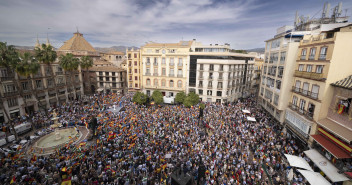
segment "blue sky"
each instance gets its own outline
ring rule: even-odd
[[[343,16],[347,8],[347,15],[351,17],[352,9],[352,0],[332,0],[328,1],[318,0],[59,0],[0,0],[0,41],[16,45],[34,46],[38,34],[39,42],[45,42],[47,34],[54,47],[59,47],[70,38],[77,28],[94,47],[106,47],[122,45],[139,47],[149,41],[160,42],[177,42],[181,40],[189,40],[196,39],[204,44],[220,44],[229,43],[233,49],[248,49],[260,47],[264,47],[264,41],[274,36],[277,28],[286,25],[292,25],[296,11],[301,15],[320,18],[324,2],[329,2],[332,9],[339,2],[343,2]]]

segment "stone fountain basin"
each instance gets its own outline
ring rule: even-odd
[[[35,143],[34,148],[39,149],[46,149],[44,150],[50,149],[54,149],[59,148],[67,143],[69,143],[70,140],[74,140],[78,139],[76,137],[78,133],[77,132],[75,129],[76,128],[70,128],[60,129],[56,128],[55,132],[53,132],[49,134],[42,137]],[[56,132],[59,132],[60,136],[60,139],[56,139]],[[69,136],[71,136],[71,139],[70,138]]]

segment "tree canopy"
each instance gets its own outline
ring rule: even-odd
[[[184,105],[187,107],[190,107],[196,105],[199,101],[199,95],[195,94],[194,92],[190,92],[187,96],[184,101]]]
[[[51,45],[42,44],[41,48],[35,48],[35,55],[38,61],[42,62],[43,63],[48,65],[52,63],[56,60],[57,56],[57,53],[56,53]]]
[[[163,103],[163,96],[161,92],[157,90],[156,90],[152,93],[152,97],[155,104],[159,104]]]
[[[134,102],[141,105],[146,103],[147,101],[147,95],[145,95],[145,94],[141,92],[138,92],[133,96],[132,101]]]
[[[181,103],[181,105],[184,101],[186,97],[186,95],[183,91],[178,93],[177,93],[175,98],[175,102],[177,103]]]
[[[72,71],[77,70],[80,63],[79,59],[74,57],[73,54],[69,53],[65,54],[67,55],[61,55],[59,59],[59,64],[64,70],[68,71]]]

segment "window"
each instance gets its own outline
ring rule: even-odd
[[[162,68],[162,75],[165,76],[166,76],[166,68]]]
[[[280,47],[280,39],[275,39],[277,40],[273,40],[271,43],[271,49]]]
[[[308,95],[309,87],[309,83],[304,82],[303,85],[303,91],[302,92],[304,95]]]
[[[165,58],[162,58],[162,65],[165,65],[166,63],[166,62]],[[163,51],[165,51],[164,49]]]
[[[178,88],[182,88],[182,81],[180,79],[177,84]]]
[[[323,65],[317,65],[316,68],[316,73],[322,73],[323,71]]]
[[[298,98],[295,96],[293,96],[292,100],[292,104],[295,105],[297,105]]]
[[[166,83],[166,80],[164,79],[162,79],[161,82],[162,87],[165,87]]]
[[[199,89],[198,91],[200,92],[197,94],[202,95],[203,95],[203,90]]]
[[[209,73],[209,79],[213,79],[213,73]]]
[[[200,70],[203,70],[203,64],[200,64]]]
[[[109,76],[109,72],[105,72],[105,75],[108,76]]]
[[[158,68],[154,68],[154,74],[152,75],[157,76],[158,76]]]
[[[129,60],[131,58],[131,54],[129,52],[128,56]]]
[[[307,110],[308,114],[307,115],[311,118],[313,118],[315,107],[315,105],[311,103],[309,103],[308,106],[308,112]]]
[[[146,65],[150,65],[150,58],[148,56],[147,59]]]
[[[163,49],[162,52],[162,54],[165,54],[165,49]]]
[[[18,104],[17,98],[11,98],[7,100],[8,102],[8,106],[11,107],[17,106]]]
[[[315,99],[319,98],[318,97],[319,90],[319,86],[317,85],[313,85],[312,88],[311,97]]]
[[[211,71],[215,70],[214,69],[214,65],[212,64],[210,64],[209,69]]]
[[[203,87],[203,81],[199,81],[199,87]]]
[[[170,58],[170,66],[174,66],[174,58]]]
[[[103,72],[99,72],[99,75],[102,76],[103,74]]]
[[[276,88],[280,90],[281,88],[281,82],[282,81],[278,80],[276,82]]]
[[[278,105],[279,95],[275,94],[274,97],[274,104],[277,105]]]
[[[146,84],[149,85],[151,84],[151,82],[149,78],[146,80]]]
[[[158,87],[156,86],[158,86],[158,80],[156,79],[154,79],[154,86]]]
[[[305,104],[306,103],[305,100],[301,99],[300,102],[299,106],[299,110],[302,114],[304,112]]]
[[[212,96],[212,90],[207,90],[207,95]]]
[[[42,82],[42,80],[36,80],[36,87],[38,88],[42,88],[43,87]]]
[[[182,69],[178,69],[177,77],[178,75],[178,77],[182,77],[183,76]]]
[[[112,76],[115,76],[116,75],[115,72],[112,72]]]
[[[159,65],[158,64],[157,58],[154,58],[154,62],[153,65],[155,66]]]
[[[223,87],[222,82],[218,82],[218,84],[217,88],[222,88]]]
[[[137,66],[137,61],[134,61],[134,66]]]
[[[135,84],[135,88],[138,88],[138,84],[136,82]]]
[[[178,66],[182,66],[183,64],[183,60],[184,59],[180,58],[179,57]]]
[[[109,81],[109,77],[106,77],[106,81]]]
[[[209,81],[208,84],[208,88],[212,88],[212,81]]]
[[[159,52],[158,48],[157,50],[155,50],[156,53],[160,53]]]
[[[306,72],[312,72],[312,65],[307,65]]]
[[[116,77],[112,77],[112,81],[115,82],[116,81]]]
[[[127,66],[132,66],[132,62],[130,61],[129,60],[129,65]]]
[[[134,69],[134,73],[138,73],[138,69]]]
[[[104,83],[102,82],[100,82],[100,87],[104,87]]]
[[[222,96],[222,91],[217,91],[217,96]]]
[[[263,74],[266,74],[267,72],[267,66],[264,66]]]
[[[132,80],[132,76],[129,76],[129,80]],[[102,81],[101,79],[100,81]],[[101,76],[101,78],[102,78],[102,77]]]
[[[287,52],[281,52],[280,55],[280,64],[284,64],[285,63],[286,53]]]
[[[306,60],[306,54],[307,50],[306,49],[302,49],[301,54],[301,60]]]
[[[173,80],[170,80],[169,85],[170,87],[174,87],[174,83]]]
[[[117,87],[117,84],[116,83],[112,83],[112,87],[115,88]]]
[[[302,64],[301,63],[298,67],[298,71],[303,71],[304,65]]]
[[[225,66],[221,65],[220,64],[220,68],[219,71],[223,71],[223,67]]]
[[[150,68],[146,68],[146,75],[150,75]]]
[[[174,76],[174,70],[175,69],[171,68],[170,67],[169,76]]]
[[[316,51],[316,48],[312,48],[310,49],[309,60],[314,60]]]
[[[223,73],[219,73],[219,75],[218,79],[223,79]]]
[[[138,80],[138,78],[139,77],[135,76],[135,80]]]
[[[282,78],[284,70],[284,67],[278,67],[278,77],[281,78]]]
[[[326,58],[327,51],[327,47],[322,47],[320,50],[319,60],[325,60]]]
[[[136,52],[135,54],[134,52],[134,58],[137,58],[138,57]]]
[[[301,82],[300,81],[296,81],[295,87],[295,91],[298,92],[300,91],[300,86]]]

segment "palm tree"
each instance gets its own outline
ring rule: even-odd
[[[60,67],[61,67],[66,71],[68,71],[70,75],[69,74],[70,83],[73,87],[74,89],[74,93],[76,97],[76,90],[74,86],[74,84],[72,78],[73,77],[72,72],[77,70],[80,64],[80,62],[79,58],[74,57],[73,54],[69,53],[65,54],[67,55],[61,55],[59,58],[59,63]]]
[[[15,80],[15,77],[12,69],[14,69],[19,62],[20,60],[18,56],[18,54],[14,46],[10,45],[8,46],[6,42],[0,42],[0,67],[6,68],[7,72],[9,77],[14,76],[11,78],[15,87],[17,87]],[[14,133],[16,140],[18,140],[18,136],[14,128],[13,122],[6,109],[4,107],[4,112],[8,120],[9,125],[10,125],[12,130]],[[1,84],[3,85],[2,82],[1,80]]]
[[[49,79],[53,79],[54,86],[56,94],[58,94],[58,90],[56,86],[56,75],[54,72],[54,67],[52,64],[54,63],[57,58],[57,54],[54,50],[54,48],[50,45],[42,44],[41,48],[37,47],[36,49],[35,47],[35,56],[38,61],[42,63],[47,65],[48,69],[51,69],[52,77],[54,77]]]
[[[40,68],[40,65],[36,59],[29,53],[27,52],[20,56],[21,61],[19,62],[15,68],[15,72],[19,75],[25,77],[30,80],[30,75],[33,75],[37,73]],[[26,98],[25,98],[23,93],[24,93],[22,88],[20,88],[19,87],[20,95],[23,99],[25,106],[25,107],[26,112],[30,112],[27,109],[27,103]],[[37,93],[35,93],[31,90],[32,88],[32,84],[31,79],[30,82],[29,86],[32,93],[32,95],[36,96]],[[18,86],[21,87],[21,85],[18,80]]]
[[[85,69],[86,74],[88,77],[88,82],[89,86],[88,89],[92,88],[90,87],[91,85],[91,81],[88,69],[93,66],[93,59],[89,56],[82,56],[81,59],[81,68]]]

